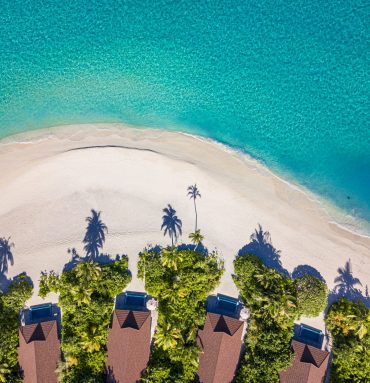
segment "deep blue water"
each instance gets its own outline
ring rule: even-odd
[[[122,122],[191,132],[215,139],[249,153],[283,176],[293,179],[354,215],[370,221],[370,131],[368,114],[369,104],[369,46],[370,4],[367,0],[213,1],[176,1],[152,0],[120,1],[0,0],[0,137],[23,131],[61,124],[92,122]]]

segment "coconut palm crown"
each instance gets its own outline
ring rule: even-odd
[[[189,238],[191,241],[195,246],[195,251],[198,248],[199,244],[203,241],[204,237],[201,233],[199,229],[198,229],[194,232],[189,234]]]
[[[174,246],[174,242],[176,242],[178,238],[178,236],[182,234],[182,222],[176,215],[176,210],[172,208],[172,207],[169,203],[166,208],[163,209],[162,223],[161,230],[164,230],[164,235],[168,234],[171,238],[172,246]]]
[[[103,247],[105,240],[105,235],[108,231],[107,227],[102,221],[100,217],[101,212],[98,212],[92,209],[91,212],[91,216],[86,218],[86,220],[88,223],[85,236],[82,242],[85,244],[84,249],[86,253],[87,258],[91,258],[93,259],[99,257],[99,250]]]

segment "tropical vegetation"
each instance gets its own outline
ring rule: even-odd
[[[199,350],[196,340],[198,327],[204,325],[205,315],[205,302],[210,292],[217,286],[223,272],[223,263],[215,252],[198,251],[171,247],[165,248],[147,248],[140,254],[138,268],[138,276],[144,280],[146,291],[158,300],[158,324],[154,339],[154,344],[149,363],[142,382],[162,383],[166,382],[177,383],[193,382],[197,371]]]
[[[6,293],[0,292],[0,382],[9,383],[22,382],[17,364],[17,349],[19,338],[18,328],[19,324],[19,313],[25,303],[32,295],[32,286],[27,276],[24,274],[17,277],[10,285]]]
[[[59,293],[59,305],[63,311],[62,322],[62,334],[61,345],[64,358],[58,370],[62,382],[68,383],[85,382],[104,382],[104,365],[106,358],[106,345],[109,325],[114,303],[114,297],[122,291],[131,279],[128,270],[128,257],[122,257],[109,264],[99,264],[93,261],[82,261],[74,268],[59,275],[54,272],[45,273],[41,274],[39,295],[43,298],[50,292]]]
[[[327,303],[328,291],[327,285],[324,281],[309,274],[306,274],[302,276],[295,279],[295,283],[297,294],[297,307],[300,315],[303,315],[309,317],[314,317],[318,316],[322,312],[323,312]]]
[[[309,315],[319,307],[324,307],[328,295],[321,297],[324,301],[315,303],[313,307],[303,305],[301,301],[301,293],[297,292],[303,283],[308,290],[306,294],[311,297],[315,292],[317,287],[317,283],[306,283],[306,279],[310,280],[315,277],[306,278],[298,281],[282,274],[274,269],[268,268],[257,256],[250,254],[245,254],[237,257],[234,263],[234,281],[240,292],[241,297],[245,305],[250,309],[251,315],[245,340],[245,353],[236,376],[236,383],[255,383],[260,382],[275,383],[279,381],[278,373],[289,366],[293,356],[290,349],[290,343],[293,333],[294,322],[300,315]]]
[[[48,273],[42,273],[39,286],[39,295],[44,299],[48,293],[53,292],[59,295],[58,303],[62,310],[62,331],[61,346],[63,353],[63,359],[59,366],[57,371],[61,382],[65,383],[92,382],[96,383],[104,381],[104,375],[108,329],[116,295],[121,293],[131,279],[128,269],[128,260],[126,256],[116,257],[115,261],[111,260],[108,255],[104,255],[105,264],[95,262],[102,257],[101,251],[104,245],[107,226],[101,221],[101,213],[91,210],[91,216],[85,219],[88,223],[83,241],[86,257],[80,257],[75,249],[71,249],[72,257],[71,268],[66,270],[60,275],[52,271]]]
[[[353,301],[343,298],[332,304],[325,319],[327,328],[331,335],[333,346],[333,360],[331,372],[331,381],[337,383],[357,383],[370,382],[370,309],[366,307],[362,301]]]

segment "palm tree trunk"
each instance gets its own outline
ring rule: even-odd
[[[193,202],[194,201],[195,217],[195,233],[197,230],[197,211],[195,198],[194,198]]]
[[[172,248],[174,246],[173,233],[171,236]]]

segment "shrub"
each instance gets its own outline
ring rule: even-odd
[[[333,362],[331,374],[331,381],[337,383],[359,383],[370,381],[370,309],[365,306],[361,301],[355,302],[342,298],[341,300],[332,304],[329,310],[325,321],[328,329],[333,337]]]
[[[319,315],[325,308],[327,302],[328,290],[327,286],[325,282],[313,276],[308,274],[298,277],[295,281],[296,288],[297,292],[297,305],[300,315],[308,317],[314,317]]]
[[[128,272],[128,260],[125,256],[113,263],[101,265],[93,261],[81,262],[74,268],[59,275],[53,272],[42,274],[40,281],[40,296],[44,297],[49,292],[59,293],[59,304],[63,312],[62,321],[62,340],[61,345],[64,356],[64,360],[59,367],[60,378],[64,383],[89,382],[104,382],[104,371],[106,356],[106,345],[109,325],[114,303],[114,297],[122,291],[130,280],[130,276]]]
[[[276,270],[267,268],[257,256],[246,254],[236,258],[234,262],[234,281],[240,292],[240,296],[251,312],[251,316],[245,340],[245,355],[241,362],[236,378],[236,383],[275,383],[279,381],[278,373],[289,366],[293,356],[290,349],[290,341],[293,334],[293,328],[294,320],[298,317],[296,285],[292,279],[281,274]]]
[[[191,250],[179,250],[172,247],[155,251],[153,249],[145,250],[140,256],[138,267],[138,276],[144,280],[146,291],[159,300],[158,313],[158,323],[154,341],[154,345],[145,375],[144,381],[159,383],[163,382],[180,383],[193,382],[198,366],[198,358],[199,350],[196,340],[198,327],[204,324],[205,316],[205,302],[209,293],[217,286],[223,272],[223,265],[216,253],[206,254]]]
[[[20,275],[10,286],[6,294],[0,292],[0,377],[0,381],[13,383],[22,381],[20,377],[17,365],[17,349],[19,338],[18,328],[19,324],[19,314],[25,303],[32,295],[32,287],[28,280],[26,275]]]

